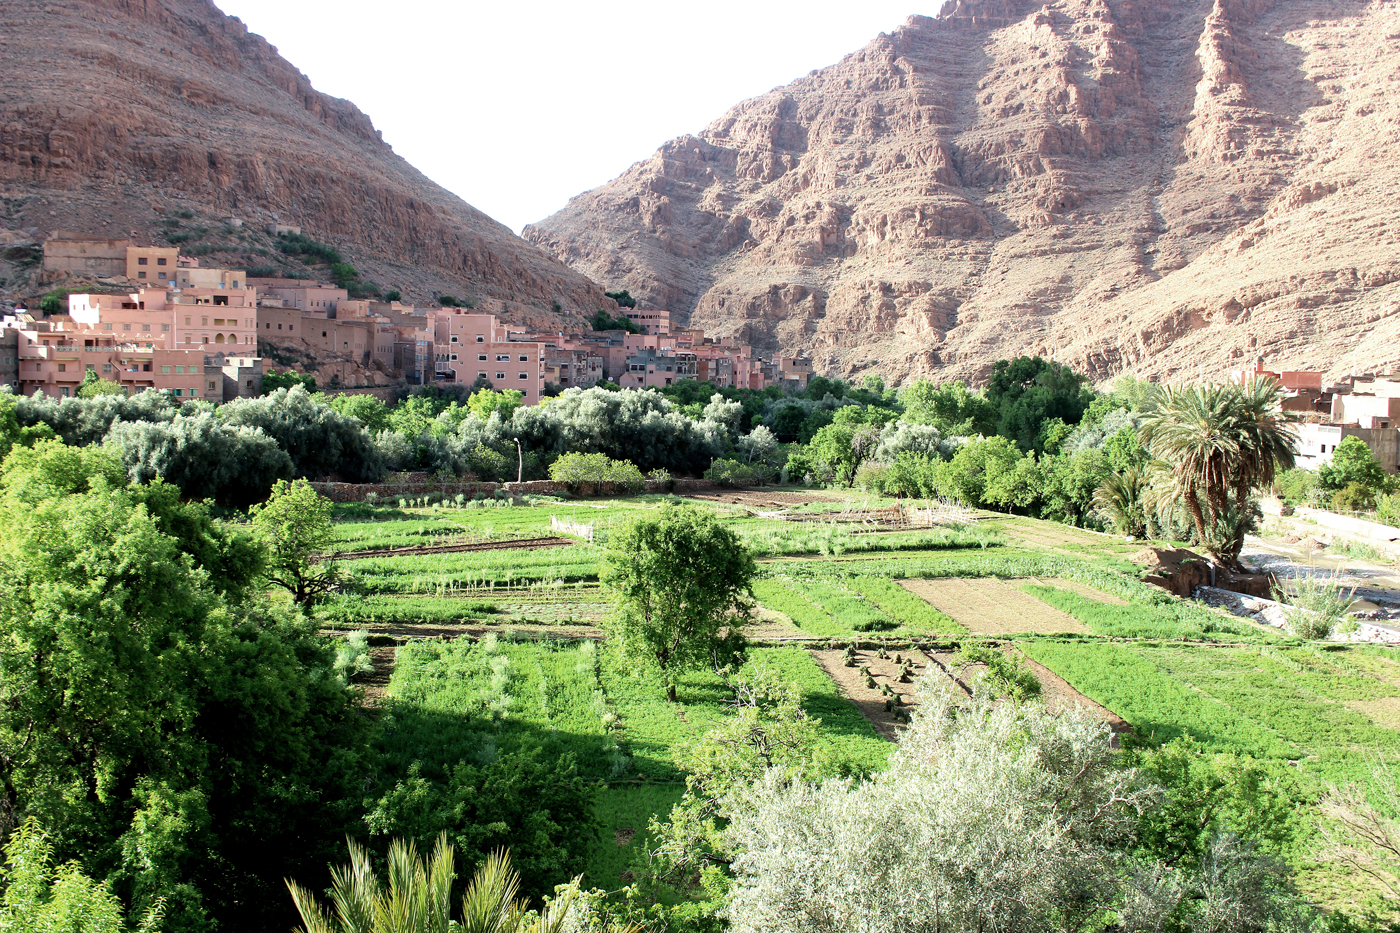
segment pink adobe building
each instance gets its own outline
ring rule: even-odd
[[[144,339],[96,329],[90,325],[60,318],[20,327],[18,334],[19,390],[28,396],[39,392],[60,398],[73,395],[90,369],[104,380],[115,382],[134,393],[150,388],[170,391],[176,397],[222,399],[224,378],[217,367],[206,367],[203,348],[180,349],[167,346],[161,333],[149,331]]]
[[[516,390],[523,392],[523,404],[537,405],[543,396],[545,364],[543,342],[512,341],[510,331],[491,314],[482,314],[458,307],[433,310],[435,338],[435,375],[438,380],[470,385],[480,377],[490,381],[497,391]]]

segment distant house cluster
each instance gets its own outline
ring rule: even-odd
[[[307,347],[319,362],[353,361],[361,372],[392,374],[412,384],[489,384],[497,390],[520,390],[525,405],[538,404],[550,384],[560,388],[587,387],[608,379],[625,388],[664,387],[688,379],[723,387],[805,389],[814,367],[805,357],[763,359],[732,338],[714,339],[697,329],[673,327],[667,310],[624,309],[642,333],[620,330],[565,333],[536,332],[503,324],[491,308],[417,307],[401,303],[355,299],[336,285],[298,279],[250,278],[245,271],[207,268],[173,248],[143,247],[123,239],[94,239],[64,232],[45,242],[45,271],[91,276],[134,289],[126,294],[71,294],[66,314],[15,313],[0,322],[0,380],[27,394],[72,395],[90,370],[135,392],[154,387],[180,397],[222,399],[259,394],[264,361],[258,347]],[[351,388],[366,377],[349,372],[339,383]]]
[[[1280,383],[1287,393],[1282,408],[1299,414],[1304,419],[1298,427],[1299,452],[1296,463],[1300,468],[1315,469],[1329,461],[1344,438],[1354,435],[1364,441],[1388,473],[1396,473],[1400,466],[1400,374],[1365,374],[1347,377],[1332,385],[1324,386],[1322,372],[1267,370],[1261,357],[1252,368],[1231,373],[1231,380],[1240,384],[1257,377],[1271,377]]]

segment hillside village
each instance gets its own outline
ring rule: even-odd
[[[564,389],[610,382],[624,388],[664,387],[689,379],[723,388],[763,389],[774,386],[801,392],[814,372],[812,359],[800,356],[766,359],[732,338],[708,338],[702,329],[673,326],[669,310],[623,307],[619,311],[635,329],[545,333],[503,323],[486,299],[478,307],[444,306],[422,308],[400,302],[351,298],[348,290],[326,281],[248,276],[245,271],[201,267],[199,258],[181,255],[177,247],[139,246],[126,239],[102,239],[61,232],[44,242],[43,273],[49,282],[100,284],[102,292],[66,289],[67,313],[39,314],[18,308],[0,317],[0,385],[13,385],[20,394],[70,397],[90,371],[135,393],[152,387],[177,397],[224,401],[261,395],[263,373],[293,369],[315,374],[322,388],[330,391],[456,384],[519,391],[526,407]],[[1286,392],[1283,409],[1298,415],[1298,465],[1309,470],[1328,462],[1344,437],[1360,437],[1389,474],[1400,470],[1400,374],[1361,373],[1324,385],[1323,371],[1270,370],[1261,356],[1253,366],[1227,374],[1236,385],[1264,375],[1276,379]],[[297,227],[278,224],[275,233],[301,233]]]
[[[399,302],[351,298],[348,290],[327,282],[248,276],[245,271],[201,267],[197,257],[183,256],[177,247],[142,247],[123,239],[97,239],[63,232],[44,242],[43,274],[47,281],[65,284],[67,312],[44,315],[17,309],[0,322],[0,355],[11,370],[0,369],[0,384],[13,384],[25,395],[71,396],[89,370],[134,392],[153,387],[178,397],[222,400],[259,395],[262,375],[296,363],[330,389],[458,384],[520,391],[524,405],[534,405],[551,392],[610,381],[624,388],[660,387],[691,378],[723,388],[806,387],[812,361],[802,357],[763,359],[732,339],[713,340],[698,329],[673,327],[667,311],[621,308],[632,328],[570,333],[543,333],[502,323],[489,299],[470,308],[459,305],[421,308]]]

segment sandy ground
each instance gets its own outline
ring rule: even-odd
[[[1046,604],[1020,589],[1022,579],[1004,580],[993,578],[947,578],[927,580],[900,580],[901,585],[965,627],[974,635],[1000,635],[1022,633],[1053,634],[1088,634],[1088,629],[1071,616]]]
[[[1272,573],[1285,582],[1296,575],[1336,580],[1339,586],[1356,588],[1356,597],[1378,607],[1400,608],[1400,567],[1354,558],[1309,546],[1322,543],[1305,539],[1293,544],[1271,537],[1248,536],[1240,559],[1246,566],[1258,571]]]

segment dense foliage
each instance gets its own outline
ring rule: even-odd
[[[355,714],[353,698],[330,672],[331,652],[307,625],[253,596],[249,581],[262,570],[262,551],[241,536],[216,529],[200,508],[181,506],[161,485],[129,486],[120,460],[101,447],[71,448],[55,440],[10,453],[0,479],[0,631],[0,802],[0,813],[38,821],[60,861],[78,858],[89,876],[106,881],[140,915],[164,898],[166,930],[205,930],[213,917],[248,926],[285,914],[277,891],[286,872],[317,873],[328,844],[347,823],[359,773],[363,726]]]

